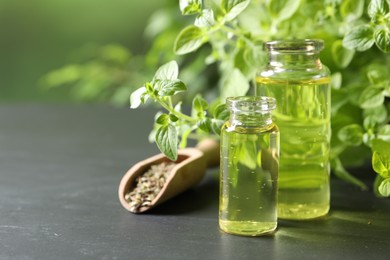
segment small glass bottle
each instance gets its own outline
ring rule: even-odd
[[[266,97],[248,97],[235,97],[227,98],[226,104],[230,111],[230,118],[221,129],[220,190],[219,213],[219,225],[222,230],[228,233],[240,235],[255,236],[272,232],[277,228],[277,189],[279,146],[279,131],[272,119],[272,112],[276,107],[275,99]]]
[[[329,161],[330,141],[330,73],[327,67],[322,64],[318,56],[323,47],[323,40],[291,40],[289,41],[276,41],[264,43],[269,56],[269,61],[266,67],[261,70],[257,76],[256,95],[274,97],[278,105],[274,113],[274,119],[281,132],[280,168],[278,198],[278,217],[286,219],[310,219],[319,217],[327,214],[329,210],[330,191],[329,184],[330,165]]]

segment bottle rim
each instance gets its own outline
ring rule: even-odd
[[[230,97],[226,98],[226,103],[229,109],[234,112],[251,112],[260,113],[269,112],[275,109],[276,107],[276,99],[271,97],[263,96],[239,96],[235,97]]]
[[[264,45],[267,50],[272,53],[294,53],[298,52],[298,53],[302,52],[317,53],[321,51],[323,49],[324,45],[324,41],[320,39],[296,39],[292,40],[280,40],[265,42]]]

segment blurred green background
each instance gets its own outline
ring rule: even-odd
[[[134,0],[43,0],[26,1],[0,0],[0,102],[64,102],[71,101],[68,88],[60,88],[48,91],[39,87],[39,79],[51,70],[56,69],[72,61],[72,55],[79,49],[87,44],[94,43],[101,45],[113,43],[118,43],[130,49],[133,54],[138,54],[146,51],[143,35],[143,31],[151,14],[171,0],[146,0],[142,1]]]

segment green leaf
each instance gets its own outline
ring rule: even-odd
[[[146,84],[145,82],[145,87],[148,94],[153,94],[154,92],[154,87],[152,83],[147,82]]]
[[[253,67],[258,68],[263,67],[266,63],[268,59],[268,55],[264,51],[262,46],[247,46],[244,51],[244,58],[247,63],[248,64]]]
[[[169,122],[169,115],[167,114],[161,114],[156,118],[155,122],[160,125],[167,125]]]
[[[185,85],[182,81],[178,80],[155,80],[154,83],[155,88],[158,92],[158,95],[161,96],[171,96],[183,91],[184,91],[187,89]]]
[[[203,32],[200,28],[196,26],[190,25],[182,30],[177,37],[174,44],[174,52],[179,55],[187,54],[196,50],[205,42],[205,36]]]
[[[384,95],[387,97],[390,97],[390,84],[387,84],[385,87],[384,91]]]
[[[224,121],[228,120],[228,119],[230,115],[229,109],[228,109],[226,104],[220,104],[214,109],[213,114],[214,118],[219,119]]]
[[[164,125],[157,129],[157,131],[155,137],[155,141],[157,145],[161,152],[165,154],[170,160],[175,161],[177,160],[178,150],[177,143],[178,145],[178,137],[176,129],[173,125],[169,124],[168,125]]]
[[[390,178],[390,155],[389,153],[385,154],[375,151],[373,153],[372,160],[372,164],[374,171],[378,173],[381,177],[386,178]],[[389,147],[388,146],[390,152],[390,145]]]
[[[373,185],[373,191],[376,196],[381,198],[382,197],[383,197],[379,191],[379,189],[378,191],[380,185],[384,179],[385,178],[383,178],[379,175],[377,174],[375,177],[375,179]]]
[[[357,186],[364,190],[368,189],[367,188],[366,184],[365,184],[361,181],[349,173],[343,166],[339,158],[335,158],[332,162],[331,164],[333,169],[334,174],[339,178],[341,179]]]
[[[357,27],[356,27],[352,30],[348,32],[345,36],[343,40],[343,46],[347,48],[348,49],[355,49],[359,51],[363,51],[367,50],[373,46],[374,42],[373,34],[374,34],[372,27],[371,27],[367,25],[361,25]]]
[[[271,14],[274,18],[280,22],[289,18],[297,11],[301,3],[301,0],[270,0],[269,3],[268,7]]]
[[[343,47],[343,44],[341,40],[337,40],[333,42],[332,47],[332,57],[337,66],[341,68],[345,68],[349,65],[352,60],[354,56],[355,52],[354,50],[347,49]]]
[[[222,94],[221,95],[223,100],[227,97],[236,96],[245,96],[248,91],[250,86],[248,81],[244,75],[237,69],[233,69],[232,73],[230,73],[230,74],[224,83],[223,86]]]
[[[377,46],[382,52],[387,53],[390,51],[390,32],[389,28],[385,27],[387,28],[382,28],[378,29],[374,32],[374,36],[375,42]]]
[[[176,80],[178,77],[179,72],[179,68],[177,62],[175,61],[171,61],[163,65],[157,70],[155,74],[154,79],[163,80]]]
[[[386,108],[383,104],[377,107],[365,109],[363,111],[363,115],[365,118],[369,118],[375,123],[382,123],[386,121],[388,113]],[[333,103],[333,100],[332,101]]]
[[[332,101],[331,110],[331,114],[333,115],[337,115],[338,112],[341,107],[348,103],[348,99],[345,98],[346,95],[344,90],[342,89],[332,89],[331,95],[332,95],[331,99]]]
[[[245,51],[247,50],[246,45],[242,44],[244,46],[240,47],[241,44],[240,44],[239,40],[236,45],[236,50],[233,61],[234,63],[234,67],[238,69],[246,76],[253,75],[255,72],[255,67],[249,65],[245,58]]]
[[[85,70],[82,66],[78,65],[67,65],[62,68],[52,71],[46,75],[43,79],[45,86],[49,88],[67,84],[71,84],[74,83],[79,80],[83,77],[85,72],[83,71]]]
[[[214,18],[214,14],[212,10],[210,9],[204,9],[198,16],[195,20],[194,25],[201,28],[205,27],[209,27],[213,26],[215,22]]]
[[[340,11],[341,14],[343,18],[352,17],[350,18],[356,19],[360,18],[362,16],[364,9],[364,0],[345,0],[341,2]]]
[[[238,24],[240,28],[244,31],[253,35],[259,36],[265,32],[268,28],[264,28],[263,22],[267,24],[266,27],[270,23],[271,19],[270,15],[264,3],[260,4],[258,0],[257,2],[253,1],[252,0],[250,5],[244,10],[243,14],[237,17]],[[269,40],[267,39],[263,37],[259,37],[259,39],[264,40]]]
[[[367,70],[366,74],[368,79],[370,82],[371,83],[375,85],[387,85],[389,82],[389,72],[387,67],[386,64],[374,63],[373,63],[368,66],[367,65]]]
[[[210,133],[212,129],[211,123],[211,119],[206,117],[207,118],[203,118],[198,121],[197,124],[199,128],[200,129],[206,133]]]
[[[222,0],[221,5],[222,11],[224,12],[225,16],[226,17],[224,17],[226,21],[230,21],[237,17],[249,4],[250,2],[250,0]]]
[[[387,181],[385,184],[381,184],[387,179],[388,181],[390,177],[390,142],[378,139],[372,141],[371,145],[373,153],[372,160],[372,166],[375,172],[379,173],[376,177],[374,184],[374,189],[375,193],[379,196],[389,196],[385,194],[387,194],[388,187]],[[387,186],[380,186],[385,185]]]
[[[340,72],[336,72],[331,75],[331,85],[333,89],[335,89],[339,90],[341,88],[342,84],[342,74]]]
[[[221,133],[221,129],[223,125],[225,122],[225,120],[217,119],[213,118],[212,120],[211,118],[211,127],[214,133],[218,135],[222,134]]]
[[[390,195],[390,178],[386,178],[388,179],[383,180],[380,184],[378,188],[378,190],[380,194],[381,195],[385,197],[389,197]]]
[[[368,6],[368,14],[372,21],[376,21],[378,18],[378,17],[386,15],[389,11],[389,6],[387,0],[371,0]]]
[[[386,124],[388,125],[385,125],[381,127],[380,128],[377,135],[377,138],[384,141],[390,142],[390,124]]]
[[[134,109],[140,106],[143,101],[142,97],[147,93],[145,86],[139,88],[133,92],[132,93],[130,96],[130,108]]]
[[[376,151],[382,154],[386,154],[390,156],[390,142],[388,142],[378,139],[376,139],[372,141],[372,150],[375,151]]]
[[[130,54],[129,50],[128,50],[122,46],[117,44],[108,44],[110,45],[103,46],[100,50],[100,55],[102,59],[111,62],[118,64],[125,64],[129,61],[130,55]]]
[[[180,0],[179,3],[180,8],[182,15],[191,15],[199,13],[202,11],[202,0]]]
[[[385,98],[382,90],[378,88],[372,87],[367,87],[361,94],[361,96],[359,98],[360,107],[363,108],[372,108],[377,107],[383,104]]]
[[[177,122],[179,119],[176,115],[172,114],[169,114],[169,120],[172,122]]]
[[[193,100],[193,102],[192,106],[193,110],[197,112],[197,114],[204,115],[205,110],[209,109],[208,108],[208,102],[199,95],[196,95]]]
[[[357,146],[361,144],[362,143],[363,131],[362,127],[360,125],[356,124],[351,124],[353,125],[348,125],[339,130],[338,134],[338,138],[345,143],[352,146]]]
[[[356,83],[349,85],[348,88],[342,88],[341,90],[345,91],[345,96],[348,101],[351,105],[358,106],[358,108],[360,105],[359,100],[362,93],[367,87],[367,84],[362,85],[361,83]],[[361,112],[360,108],[359,108],[360,112]]]
[[[367,131],[367,135],[368,134],[372,135],[373,133],[372,134],[372,129],[374,129],[377,124],[372,117],[365,117],[363,121],[363,125],[364,129],[368,130]]]

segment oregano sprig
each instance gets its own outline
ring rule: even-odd
[[[165,154],[170,160],[177,161],[179,141],[181,147],[185,146],[189,137],[199,139],[207,135],[219,135],[219,130],[228,114],[225,112],[226,108],[224,104],[214,104],[215,112],[209,110],[209,103],[199,95],[195,96],[192,103],[192,111],[190,116],[181,111],[181,103],[175,104],[173,102],[172,97],[187,89],[186,85],[178,78],[179,72],[177,61],[170,61],[159,68],[150,82],[146,82],[143,86],[133,92],[130,97],[130,107],[134,109],[145,103],[149,99],[158,103],[167,110],[167,113],[159,113],[155,119],[154,140],[161,152]],[[209,115],[215,115],[211,118]]]

